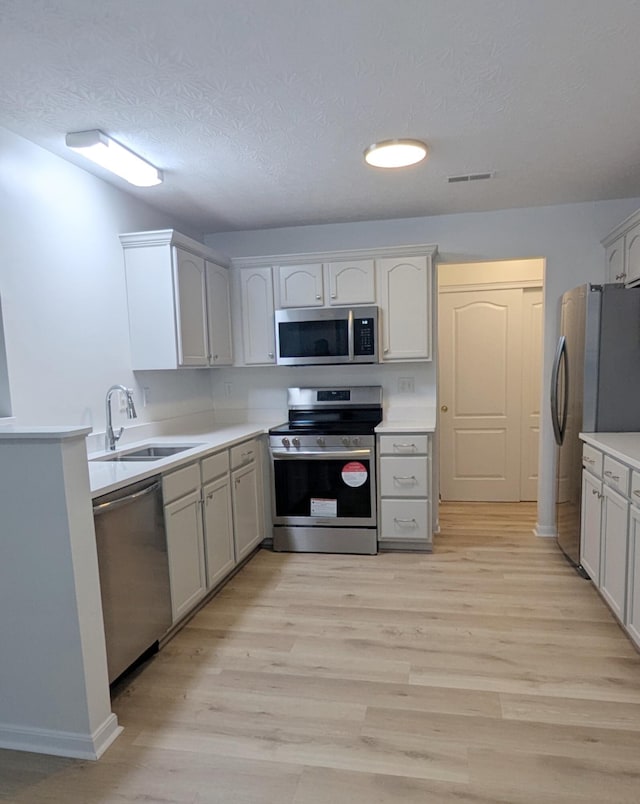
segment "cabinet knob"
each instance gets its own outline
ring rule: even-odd
[[[383,350],[385,354],[389,352],[389,348],[387,347],[385,347],[384,350]]]
[[[336,293],[332,293],[331,296],[332,299],[334,299],[338,296],[337,295]]]
[[[620,273],[615,276],[615,280],[618,281],[624,280],[626,277],[626,273]]]
[[[273,359],[274,355],[274,353],[272,352],[268,352],[267,354],[270,359]]]
[[[321,296],[320,294],[316,294],[316,300],[321,300]]]
[[[448,410],[448,406],[446,405],[442,405],[441,407],[441,411],[443,412],[447,412]]]

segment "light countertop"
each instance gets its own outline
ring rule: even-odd
[[[609,454],[610,456],[618,459],[635,469],[640,470],[640,433],[580,433],[580,438],[586,443]]]
[[[390,408],[385,414],[383,420],[375,429],[376,434],[417,433],[427,432],[431,433],[435,431],[436,427],[436,412],[434,408],[426,408],[422,409],[410,408],[405,409],[401,408]]]
[[[174,455],[148,462],[116,462],[94,460],[108,453],[102,451],[89,454],[89,471],[91,495],[94,497],[111,492],[128,484],[136,482],[202,458],[209,454],[261,435],[268,431],[268,427],[254,423],[221,427],[208,432],[186,432],[179,435],[150,437],[138,443],[127,444],[115,452],[127,452],[149,444],[176,445],[194,445],[189,449]]]

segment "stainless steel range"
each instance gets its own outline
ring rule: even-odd
[[[372,554],[377,553],[376,469],[374,428],[382,420],[382,389],[378,386],[341,386],[318,388],[288,388],[289,417],[287,422],[270,430],[270,447],[273,475],[273,531],[274,551],[287,551]]]

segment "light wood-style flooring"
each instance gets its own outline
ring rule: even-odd
[[[374,557],[260,553],[149,663],[118,690],[113,706],[125,731],[98,763],[0,751],[0,801],[18,804],[74,804],[152,802],[183,804],[448,804],[567,804],[640,802],[640,658],[592,586],[569,567],[553,541],[532,536],[535,511],[533,504],[447,504],[442,507],[442,527],[433,555],[385,554]]]

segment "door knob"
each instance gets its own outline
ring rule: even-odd
[[[448,406],[446,405],[442,405],[441,407],[441,411],[443,412],[447,412],[448,410]]]

